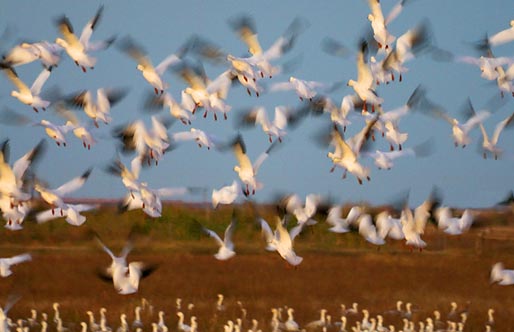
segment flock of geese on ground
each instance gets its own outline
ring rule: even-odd
[[[119,317],[119,322],[107,322],[106,307],[99,309],[99,320],[97,322],[94,311],[87,311],[84,316],[84,321],[80,321],[80,332],[140,332],[144,331],[161,332],[175,331],[182,332],[214,331],[235,332],[260,332],[264,331],[279,332],[436,332],[460,332],[465,331],[470,313],[468,307],[459,308],[456,302],[450,302],[450,311],[443,313],[438,310],[423,314],[411,303],[398,300],[394,308],[372,315],[368,309],[360,309],[358,303],[354,302],[350,308],[341,303],[337,320],[329,314],[328,309],[320,309],[319,319],[302,323],[297,322],[294,317],[294,308],[286,306],[271,309],[271,318],[253,317],[240,300],[237,305],[227,304],[222,294],[218,294],[217,299],[206,312],[212,317],[205,317],[207,326],[202,326],[196,314],[195,306],[192,302],[185,306],[181,298],[176,298],[175,318],[170,317],[162,310],[157,311],[147,299],[143,298],[140,305],[135,306],[133,314],[122,312]],[[38,311],[32,308],[30,317],[15,319],[7,317],[8,312],[18,299],[14,296],[0,312],[0,332],[14,331],[19,332],[37,331],[46,332],[54,331],[59,332],[78,331],[75,323],[63,323],[59,302],[52,303],[53,317],[43,312],[38,315]],[[484,318],[484,331],[489,332],[494,331],[495,324],[494,309],[490,308]]]
[[[370,168],[363,162],[370,157],[379,169],[391,169],[396,158],[411,155],[422,157],[430,153],[430,141],[412,148],[407,145],[408,133],[400,130],[400,120],[414,110],[445,120],[450,124],[455,147],[470,145],[472,130],[477,127],[481,129],[483,157],[501,158],[500,133],[513,124],[514,113],[506,116],[490,137],[483,123],[491,113],[485,110],[475,111],[469,98],[466,107],[467,119],[462,123],[426,97],[426,88],[418,85],[404,105],[392,110],[383,109],[384,100],[377,91],[378,86],[392,86],[406,75],[408,62],[427,52],[440,58],[477,65],[484,79],[497,81],[501,97],[513,94],[514,58],[493,56],[492,47],[514,41],[514,21],[510,22],[511,27],[483,39],[477,46],[481,53],[479,57],[459,57],[433,46],[429,22],[425,20],[396,38],[388,29],[389,23],[400,15],[408,1],[400,0],[385,18],[379,0],[369,0],[371,33],[363,37],[355,54],[357,78],[346,83],[354,90],[338,102],[327,96],[335,85],[292,77],[286,82],[264,83],[287,72],[287,65],[278,63],[285,54],[291,51],[308,24],[303,19],[295,19],[267,50],[260,45],[252,17],[243,15],[230,19],[228,23],[248,48],[249,56],[237,57],[203,37],[193,36],[177,51],[154,66],[150,55],[131,37],[93,41],[92,37],[104,11],[102,5],[77,36],[69,19],[64,15],[55,22],[60,35],[54,42],[19,43],[4,54],[0,63],[2,74],[17,88],[10,93],[21,103],[19,111],[5,110],[1,117],[10,124],[38,126],[60,147],[67,146],[69,134],[73,133],[87,150],[92,149],[100,138],[94,134],[101,126],[110,126],[113,120],[110,110],[129,92],[120,88],[100,88],[96,91],[59,92],[46,100],[44,87],[62,60],[70,58],[84,74],[94,68],[98,59],[92,55],[114,45],[125,55],[137,62],[137,68],[151,87],[146,103],[149,109],[169,109],[169,115],[151,117],[151,127],[142,119],[112,129],[121,150],[133,154],[129,166],[117,158],[106,169],[119,178],[128,191],[121,204],[123,210],[140,209],[150,217],[161,217],[162,199],[197,192],[198,188],[153,188],[139,178],[142,167],[155,167],[175,145],[188,140],[209,150],[231,150],[238,162],[234,169],[238,177],[232,184],[212,191],[212,203],[215,209],[219,204],[232,204],[245,198],[250,199],[263,185],[258,179],[258,172],[263,163],[287,135],[287,130],[309,115],[323,116],[329,126],[323,141],[333,168],[343,168],[343,179],[350,173],[361,183],[370,179]],[[11,164],[9,158],[9,139],[0,145],[0,208],[8,230],[21,230],[28,215],[40,223],[63,217],[70,225],[81,226],[87,219],[82,213],[98,208],[95,204],[74,204],[67,202],[66,197],[81,187],[89,178],[92,168],[56,188],[50,188],[40,180],[33,164],[44,155],[45,139]],[[372,216],[361,207],[355,205],[344,218],[341,205],[335,204],[326,210],[326,220],[334,233],[345,233],[353,229],[374,245],[384,245],[388,239],[405,241],[408,246],[421,249],[427,245],[422,236],[428,221],[433,219],[440,230],[453,235],[461,234],[472,226],[475,211],[467,210],[460,216],[455,216],[451,208],[440,205],[438,195],[431,195],[419,206],[412,210],[405,201],[396,212],[384,211]],[[276,106],[272,122],[262,106],[235,113],[239,126],[260,126],[271,144],[252,163],[242,133],[223,141],[193,126],[210,114],[216,120],[227,119],[232,108],[227,98],[232,86],[241,84],[251,96],[291,89],[301,101],[300,107]],[[314,216],[322,199],[320,195],[308,195],[305,200],[294,194],[281,198],[280,207],[287,212],[284,218],[278,218],[274,231],[263,218],[257,216],[269,251],[275,251],[291,265],[299,265],[303,259],[294,252],[293,241],[304,229],[317,223]],[[132,246],[130,241],[118,257],[97,237],[101,247],[113,260],[105,272],[119,294],[136,293],[140,279],[155,269],[140,262],[126,262]],[[235,256],[235,248],[231,238],[236,224],[235,218],[227,228],[223,238],[211,230],[203,228],[220,245],[215,258],[225,260]],[[44,67],[30,87],[15,68],[39,62]],[[0,260],[0,274],[8,277],[12,265],[31,260],[29,253]],[[165,75],[170,71],[183,79],[187,87],[180,91],[180,100],[174,98]],[[513,283],[512,273],[495,264],[490,280],[505,284]],[[322,47],[333,55],[353,53],[336,40],[326,39]],[[207,61],[223,67],[223,71],[215,78],[209,78],[200,62]],[[370,146],[383,137],[390,151],[369,152]],[[51,107],[65,123],[53,123],[43,117]],[[189,129],[169,134],[168,127],[176,119]],[[44,201],[48,208],[43,211],[33,211],[35,199]],[[348,128],[357,129],[353,136],[347,135]],[[288,226],[288,219],[297,219],[293,227]]]

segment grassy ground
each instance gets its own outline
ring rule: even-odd
[[[4,257],[28,250],[33,253],[33,261],[14,267],[15,275],[0,281],[0,303],[4,303],[9,294],[16,293],[23,295],[8,315],[13,318],[27,318],[32,308],[52,314],[51,304],[56,301],[60,302],[64,322],[73,330],[79,331],[78,322],[87,320],[86,311],[93,310],[97,315],[101,305],[107,308],[109,325],[119,327],[119,314],[125,311],[132,320],[134,307],[145,297],[154,305],[153,317],[145,316],[146,330],[150,331],[149,321],[157,321],[156,312],[163,309],[166,313],[166,321],[172,332],[176,330],[175,299],[179,297],[195,306],[191,312],[186,312],[186,319],[193,314],[199,318],[199,331],[220,331],[228,318],[234,320],[242,315],[236,301],[241,301],[248,312],[248,319],[257,318],[264,332],[269,330],[270,308],[287,306],[295,308],[295,318],[301,325],[318,318],[320,308],[326,308],[334,321],[339,320],[341,303],[348,306],[357,301],[361,309],[368,308],[373,316],[393,308],[397,300],[413,303],[416,310],[412,320],[424,320],[437,308],[446,316],[453,300],[470,313],[466,331],[483,331],[488,308],[495,308],[496,331],[509,331],[514,324],[514,288],[489,284],[489,270],[495,262],[502,261],[509,267],[514,266],[513,241],[497,241],[487,238],[479,240],[485,229],[494,226],[511,226],[511,213],[485,213],[480,216],[476,227],[463,236],[447,237],[430,225],[424,238],[429,246],[424,252],[411,251],[400,243],[389,243],[379,249],[365,242],[356,234],[333,234],[326,231],[327,226],[322,223],[302,233],[295,243],[297,253],[305,259],[297,269],[287,266],[276,253],[265,252],[259,229],[253,221],[254,212],[248,207],[237,208],[238,224],[235,235],[237,256],[226,262],[216,261],[212,256],[216,250],[215,242],[202,234],[196,220],[221,233],[230,221],[232,209],[228,208],[212,211],[203,207],[175,203],[164,208],[165,214],[161,219],[148,219],[139,211],[117,215],[113,206],[88,214],[88,221],[81,227],[70,226],[59,220],[40,225],[26,223],[22,232],[0,231],[0,256]],[[134,251],[128,259],[160,264],[159,268],[141,283],[139,294],[124,296],[116,294],[111,284],[102,282],[95,274],[98,268],[107,266],[111,261],[92,239],[91,232],[95,231],[112,249],[119,250],[132,229],[136,234]],[[214,312],[217,293],[226,295],[227,310],[222,313]],[[272,221],[273,210],[259,207],[259,212]],[[401,325],[398,317],[386,317],[386,324]],[[350,324],[362,316],[350,317]]]

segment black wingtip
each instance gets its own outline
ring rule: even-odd
[[[97,13],[95,15],[91,25],[91,29],[94,30],[100,19],[104,8],[104,5],[101,5],[97,11]]]

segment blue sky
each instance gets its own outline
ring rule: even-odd
[[[403,119],[399,127],[410,134],[406,146],[413,146],[433,137],[434,153],[426,158],[407,158],[398,160],[391,171],[377,170],[371,161],[365,162],[372,168],[371,181],[360,186],[351,175],[342,181],[340,169],[329,174],[331,164],[326,155],[330,148],[321,148],[312,139],[322,128],[326,128],[327,118],[308,118],[288,134],[287,138],[262,166],[258,177],[265,187],[254,196],[257,201],[268,201],[275,193],[320,194],[330,196],[338,202],[367,201],[376,204],[388,203],[398,192],[410,189],[412,206],[421,202],[435,184],[442,189],[445,204],[461,207],[485,207],[499,201],[514,185],[514,131],[504,132],[500,139],[507,156],[501,160],[483,160],[475,147],[481,135],[478,130],[472,132],[473,143],[465,149],[455,149],[451,137],[450,126],[444,121],[413,113]],[[286,81],[292,75],[303,79],[330,82],[342,82],[341,87],[329,94],[338,103],[350,91],[345,82],[357,76],[354,56],[344,59],[331,56],[321,50],[321,39],[329,36],[356,50],[357,41],[369,23],[367,17],[369,9],[366,1],[305,1],[173,1],[131,2],[114,0],[106,3],[102,19],[91,39],[96,40],[116,35],[120,38],[129,35],[146,49],[154,64],[175,51],[191,34],[198,34],[213,41],[231,54],[242,55],[246,52],[245,46],[230,29],[226,19],[245,12],[254,18],[260,41],[264,48],[268,48],[296,16],[308,19],[309,28],[301,34],[294,48],[279,63],[299,57],[301,61],[293,73],[275,76],[270,82]],[[115,198],[124,196],[125,190],[121,181],[102,170],[116,154],[114,141],[109,137],[111,127],[141,118],[148,124],[151,116],[141,112],[142,98],[151,88],[136,69],[136,63],[113,47],[97,54],[97,67],[84,75],[65,54],[59,67],[54,70],[45,87],[59,86],[64,93],[103,87],[126,87],[130,89],[126,98],[112,109],[113,124],[100,127],[104,139],[89,151],[83,149],[80,142],[72,138],[66,148],[60,148],[51,142],[38,168],[38,175],[53,186],[57,186],[92,166],[95,170],[86,185],[72,196]],[[475,1],[413,0],[389,28],[394,35],[399,36],[426,18],[430,21],[437,46],[459,55],[476,55],[469,43],[508,27],[514,11],[514,3],[509,0]],[[403,105],[417,85],[422,84],[428,90],[428,97],[444,107],[451,114],[457,116],[459,108],[469,96],[477,110],[498,93],[496,86],[482,79],[478,68],[465,64],[436,62],[427,55],[408,63],[409,71],[402,82],[379,87],[377,91],[384,100],[383,109],[392,109]],[[214,189],[229,184],[238,176],[232,169],[237,162],[231,152],[222,153],[198,148],[193,143],[185,143],[165,156],[159,166],[145,169],[141,176],[154,188],[166,186],[198,186]],[[8,26],[15,32],[2,46],[2,52],[20,40],[54,40],[59,34],[53,20],[63,14],[67,15],[78,33],[94,14],[101,2],[93,1],[22,1],[4,1],[0,14],[1,30]],[[227,121],[215,121],[197,116],[192,125],[224,139],[235,136],[234,118],[238,109],[260,105],[265,106],[270,116],[277,105],[296,105],[300,102],[294,93],[265,94],[259,98],[248,96],[244,88],[235,86],[230,92],[227,100],[233,108]],[[45,136],[42,128],[0,126],[0,138],[10,138],[12,158],[18,158]],[[7,107],[29,116],[36,122],[44,118],[60,121],[51,111],[38,114],[9,95],[13,85],[3,76],[0,80],[0,101],[2,108]],[[241,130],[252,160],[269,146],[268,137],[257,128]],[[508,96],[509,101],[485,122],[486,129],[492,131],[496,123],[514,111],[512,97]],[[31,83],[42,69],[37,62],[17,68],[18,76]],[[169,92],[178,98],[185,85],[174,75],[166,74],[171,85]],[[496,56],[514,56],[514,42],[493,49]],[[206,65],[208,76],[219,75],[225,68]],[[170,128],[170,132],[190,129],[178,122]],[[386,13],[396,1],[382,0],[382,7]],[[361,129],[361,121],[354,121],[355,125],[348,129],[350,134]],[[382,140],[375,147],[386,150],[388,145]],[[123,157],[127,164],[131,158]]]

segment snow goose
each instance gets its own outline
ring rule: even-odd
[[[456,62],[459,62],[473,65],[478,67],[481,73],[481,77],[487,80],[496,80],[499,74],[496,68],[499,66],[510,65],[514,63],[514,58],[504,57],[495,57],[489,50],[485,56],[483,55],[479,57],[465,56],[457,56],[455,59]]]
[[[366,61],[367,45],[366,41],[361,41],[361,48],[357,56],[357,81],[350,79],[347,83],[348,86],[352,87],[355,92],[362,101],[363,103],[363,110],[367,110],[367,103],[370,103],[372,106],[372,111],[374,111],[376,105],[380,105],[384,100],[378,96],[374,89],[374,83],[375,83],[372,72],[369,65]]]
[[[65,221],[69,224],[75,226],[80,226],[86,221],[86,217],[80,214],[81,212],[85,212],[93,210],[98,208],[98,205],[84,204],[70,204],[64,203],[61,208],[62,214],[57,214],[51,209],[36,213],[36,221],[40,224],[56,218],[65,217]]]
[[[389,212],[390,211],[382,211],[375,216],[376,228],[377,228],[378,236],[383,239],[389,237],[395,240],[401,240],[405,238],[405,236],[402,230],[402,226],[401,222],[399,218],[393,218]]]
[[[320,112],[329,113],[330,119],[335,125],[339,125],[343,128],[343,132],[346,132],[346,128],[352,123],[350,117],[350,111],[355,109],[359,107],[362,102],[357,95],[345,95],[342,99],[340,106],[341,107],[337,107],[333,101],[329,97],[325,96],[319,96],[313,99],[311,103],[312,110],[319,113]]]
[[[329,231],[336,233],[346,233],[350,231],[350,224],[347,219],[341,217],[342,213],[342,205],[333,205],[329,210],[327,215],[326,222],[332,226]]]
[[[166,70],[171,66],[179,64],[181,62],[181,58],[187,50],[187,46],[182,46],[177,52],[167,56],[156,66],[154,66],[143,48],[135,43],[131,38],[125,38],[120,44],[120,49],[138,63],[137,68],[142,74],[144,78],[154,89],[155,94],[163,94],[165,90],[169,87],[168,83],[163,81],[163,76]]]
[[[405,236],[406,244],[408,246],[419,248],[420,251],[426,246],[426,242],[421,239],[421,234],[423,234],[423,229],[421,229],[420,225],[416,223],[412,210],[406,205],[402,210],[400,217],[400,221],[402,225],[402,230]]]
[[[164,94],[160,95],[148,95],[147,99],[145,103],[145,107],[152,110],[157,109],[168,108],[171,116],[181,121],[185,125],[191,125],[191,121],[193,118],[192,112],[196,106],[191,96],[184,91],[181,91],[181,101],[180,103],[176,100],[173,97],[169,92],[165,92]]]
[[[35,183],[34,189],[40,194],[42,199],[51,206],[52,214],[55,208],[60,208],[63,215],[64,213],[63,208],[66,208],[65,204],[63,200],[64,196],[71,192],[75,191],[81,188],[85,183],[89,177],[92,171],[91,167],[81,175],[75,178],[74,178],[55,189],[47,188],[40,183]]]
[[[372,217],[368,214],[362,214],[357,221],[358,223],[358,230],[360,235],[367,241],[375,245],[381,245],[385,244],[384,239],[379,236],[376,226],[373,224]]]
[[[219,189],[213,189],[211,197],[212,203],[213,208],[216,209],[219,204],[231,204],[236,201],[239,196],[241,196],[242,190],[240,185],[235,179],[231,185],[225,186]]]
[[[451,211],[449,207],[439,207],[435,212],[435,217],[438,224],[438,228],[443,230],[446,233],[452,235],[459,235],[466,231],[470,228],[472,224],[474,219],[472,211],[468,209],[466,209],[460,218],[454,217],[452,216]]]
[[[108,125],[112,120],[110,113],[110,108],[121,100],[126,94],[126,90],[122,89],[113,89],[101,88],[96,90],[96,101],[94,100],[92,91],[85,90],[70,96],[66,101],[67,105],[77,107],[83,109],[86,115],[93,120],[94,124],[98,128],[98,122],[101,121]]]
[[[317,208],[321,201],[321,196],[317,194],[311,194],[307,195],[305,199],[305,203],[302,202],[299,196],[295,194],[291,194],[286,196],[281,200],[283,205],[288,213],[295,216],[299,225],[313,225],[317,223],[317,221],[311,218],[316,214]]]
[[[218,252],[213,256],[219,260],[227,260],[233,257],[236,253],[234,250],[234,244],[232,240],[232,237],[236,223],[236,220],[234,216],[232,216],[232,220],[225,230],[223,239],[217,234],[212,230],[202,226],[202,230],[208,235],[216,241],[219,247]]]
[[[177,316],[179,317],[179,320],[177,324],[177,328],[179,331],[186,332],[190,332],[191,330],[191,326],[184,323],[184,315],[181,311],[177,312]]]
[[[255,69],[259,73],[260,78],[267,77],[271,78],[274,75],[279,73],[280,69],[272,65],[271,61],[278,59],[292,48],[297,37],[308,25],[306,21],[301,19],[297,18],[290,24],[286,30],[268,49],[264,51],[258,39],[258,36],[253,19],[247,15],[242,15],[231,19],[230,18],[229,23],[232,29],[237,33],[239,37],[246,45],[251,56],[247,60]]]
[[[2,196],[8,198],[9,206],[13,207],[19,205],[19,202],[30,200],[31,195],[23,191],[26,178],[25,173],[38,159],[44,151],[44,141],[40,141],[37,145],[26,153],[12,164],[12,167],[9,163],[9,142],[8,140],[1,143],[0,156],[0,192]],[[1,201],[5,201],[3,197]],[[3,208],[2,211],[6,211]]]
[[[293,249],[293,242],[295,237],[301,232],[303,225],[296,225],[289,233],[283,224],[282,220],[277,218],[276,230],[272,232],[270,227],[264,219],[259,218],[261,229],[267,244],[266,250],[271,251],[277,251],[282,258],[286,260],[290,264],[295,266],[301,263],[304,258],[297,256]]]
[[[299,331],[299,327],[298,323],[294,320],[294,315],[293,317],[294,309],[292,308],[288,308],[287,312],[288,316],[288,318],[284,324],[286,332],[287,331]]]
[[[176,70],[180,76],[188,85],[183,91],[191,97],[196,105],[192,111],[193,115],[198,107],[202,107],[204,110],[203,118],[207,117],[208,112],[212,112],[215,122],[217,119],[217,112],[223,113],[224,119],[227,120],[227,113],[231,110],[231,106],[225,103],[231,84],[231,77],[230,70],[227,70],[218,75],[214,80],[210,80],[206,75],[202,66],[195,66],[183,62]]]
[[[505,129],[512,127],[514,117],[514,113],[505,118],[505,119],[499,122],[496,126],[492,136],[489,137],[482,122],[478,123],[483,137],[482,143],[483,153],[483,158],[486,159],[487,157],[487,152],[491,153],[496,161],[501,154],[502,154],[503,150],[497,146],[500,134]]]
[[[26,253],[7,258],[0,258],[0,276],[5,278],[6,277],[10,276],[13,272],[11,270],[11,266],[19,264],[28,261],[32,260],[32,256],[30,254]]]
[[[135,151],[144,161],[145,159],[150,166],[151,161],[155,161],[156,166],[164,154],[170,147],[170,141],[167,129],[171,123],[153,115],[151,118],[152,127],[148,129],[142,120],[137,120],[125,126],[121,126],[115,129],[113,133],[114,136],[119,139],[123,151]]]
[[[99,277],[107,281],[112,282],[116,291],[120,294],[124,295],[136,293],[138,291],[140,280],[151,274],[156,268],[156,266],[147,265],[141,262],[132,262],[128,264],[126,259],[133,246],[131,241],[129,240],[123,249],[120,256],[115,256],[109,248],[102,242],[97,235],[96,239],[104,251],[111,257],[112,261],[110,266],[99,274]]]
[[[387,53],[390,49],[390,47],[396,38],[388,32],[387,26],[401,13],[407,1],[408,0],[400,0],[391,10],[386,18],[384,18],[380,2],[379,0],[368,0],[368,2],[371,12],[368,16],[374,35],[373,36],[378,45],[379,50],[383,50]]]
[[[493,283],[497,282],[500,285],[509,285],[514,284],[514,270],[506,269],[504,267],[503,263],[499,262],[495,264],[494,264],[491,270],[490,277],[490,282]]]
[[[18,91],[14,90],[11,92],[11,96],[15,97],[21,102],[32,107],[35,112],[39,112],[39,109],[45,110],[50,105],[50,101],[42,99],[40,95],[42,87],[50,76],[52,70],[45,69],[41,72],[35,80],[30,88],[19,78],[16,72],[11,68],[7,68],[9,69],[4,70],[8,78],[16,87]]]
[[[320,312],[320,319],[318,320],[312,321],[306,324],[305,327],[306,331],[318,329],[325,327],[326,323],[326,316],[327,310],[325,309],[321,309]]]
[[[432,108],[431,110],[432,114],[445,120],[452,126],[452,135],[454,142],[455,147],[462,146],[463,148],[471,142],[469,135],[472,129],[485,119],[491,115],[488,111],[480,111],[473,114],[469,112],[466,113],[467,117],[467,121],[465,123],[461,123],[455,118],[449,116],[446,112],[439,108]],[[471,108],[467,106],[467,110],[471,111]],[[468,106],[470,103],[468,100]]]
[[[424,21],[423,23],[414,28],[409,30],[397,39],[395,48],[387,56],[383,61],[382,68],[386,73],[391,73],[391,79],[394,80],[394,72],[398,73],[400,83],[403,79],[402,74],[408,71],[404,64],[412,59],[429,46],[430,33],[427,21]]]
[[[93,122],[82,123],[78,118],[75,113],[69,110],[65,107],[63,103],[56,103],[56,112],[61,116],[67,120],[66,124],[68,131],[73,132],[74,136],[78,138],[82,143],[83,147],[88,150],[97,143],[97,139],[93,133],[92,126]]]
[[[176,133],[171,134],[171,139],[176,142],[183,141],[195,141],[200,148],[204,146],[209,150],[217,146],[221,142],[218,138],[213,135],[209,134],[202,130],[195,128],[190,128],[190,130],[188,131],[174,132]]]
[[[40,59],[41,54],[39,49],[35,47],[30,43],[24,42],[15,46],[11,49],[4,55],[2,55],[2,59],[0,62],[0,66],[3,68],[13,67],[22,65],[27,64]]]
[[[86,73],[87,68],[93,69],[96,63],[96,58],[90,56],[89,52],[101,50],[108,48],[113,43],[115,38],[110,38],[109,40],[93,42],[90,41],[91,36],[101,17],[104,7],[100,6],[95,15],[84,27],[79,39],[74,33],[74,30],[68,18],[64,15],[56,21],[59,30],[63,36],[63,38],[56,38],[55,43],[62,47],[74,62],[77,66],[81,67],[82,71]]]
[[[347,140],[345,140],[337,127],[334,127],[331,133],[331,143],[335,148],[334,152],[330,152],[326,155],[332,160],[333,165],[330,171],[333,172],[337,166],[344,168],[343,179],[346,177],[346,172],[349,172],[355,176],[360,184],[362,184],[362,179],[370,180],[369,173],[369,169],[361,164],[359,160],[360,153],[363,146],[371,129],[378,119],[378,115],[374,120],[368,122],[366,126],[354,136]]]
[[[333,89],[333,86],[330,86],[325,83],[314,81],[310,81],[304,80],[291,76],[288,82],[283,82],[275,83],[271,85],[269,91],[274,92],[279,91],[290,90],[294,90],[298,96],[301,101],[306,100],[312,101],[317,94],[317,90],[322,89],[327,91]]]
[[[247,196],[255,194],[256,190],[262,188],[263,184],[257,181],[256,177],[260,167],[276,144],[276,142],[270,145],[267,150],[258,157],[253,164],[251,162],[246,153],[246,146],[241,135],[238,135],[232,145],[232,149],[239,165],[234,166],[234,170],[238,175],[241,181],[244,185],[243,193]]]
[[[283,138],[287,135],[287,129],[288,125],[291,127],[298,123],[298,121],[306,115],[309,109],[306,107],[297,108],[282,106],[276,106],[275,108],[273,121],[269,120],[265,107],[259,106],[250,109],[250,110],[240,113],[242,115],[238,121],[238,125],[260,125],[264,133],[268,135],[269,142],[273,143],[273,137],[276,137],[279,142],[282,142]]]

